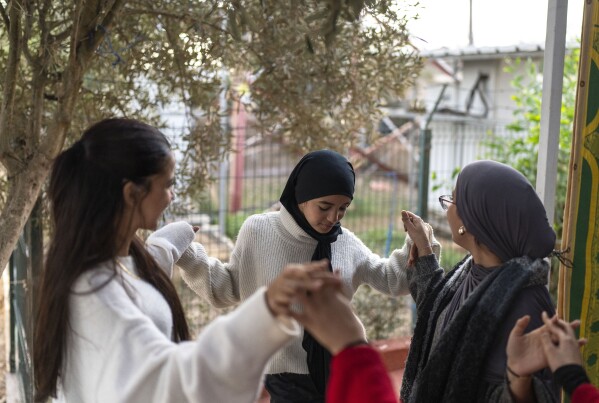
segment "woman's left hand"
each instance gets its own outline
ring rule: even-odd
[[[543,326],[525,334],[524,332],[530,321],[530,316],[526,315],[518,320],[515,325],[510,334],[506,348],[507,358],[507,366],[520,377],[528,376],[546,367],[547,363],[542,347],[541,340],[541,335],[544,331]]]

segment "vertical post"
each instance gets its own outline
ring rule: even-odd
[[[469,42],[468,40],[469,46],[473,46],[474,45],[473,34],[473,4],[472,6],[473,0],[470,0],[469,5]]]
[[[226,233],[226,216],[228,204],[227,199],[228,176],[229,168],[228,158],[223,156],[222,160],[219,166],[219,215],[218,219],[219,233],[224,236]],[[223,135],[228,137],[229,133],[229,122],[228,107],[227,92],[229,84],[229,74],[226,66],[223,65],[219,71],[220,81],[219,107],[220,123]],[[227,14],[223,11],[222,16],[221,27],[226,33],[227,25]]]
[[[389,213],[389,221],[387,237],[383,257],[389,257],[391,246],[393,234],[394,224],[396,220],[395,217],[395,212],[399,193],[398,188],[398,180],[396,172],[391,173],[391,177],[393,181],[393,187],[391,199],[391,203]]]
[[[537,167],[536,190],[544,204],[550,224],[554,223],[555,207],[555,198],[560,127],[563,79],[567,17],[567,0],[548,0],[548,7],[546,37],[543,66],[543,80],[539,148]]]
[[[16,298],[13,284],[16,284],[16,271],[15,252],[13,251],[9,260],[8,273],[9,278],[8,299],[5,303],[8,304],[9,310],[8,317],[9,315],[9,338],[8,342],[9,346],[8,351],[8,369],[9,373],[17,373],[17,355],[16,322],[14,308],[14,302]]]
[[[243,182],[244,172],[244,159],[245,137],[247,122],[247,115],[244,104],[238,99],[234,104],[231,115],[233,136],[235,147],[234,145],[233,155],[231,159],[233,175],[232,179],[230,201],[230,212],[235,213],[241,209],[242,205]]]
[[[219,231],[221,235],[225,235],[226,231],[226,216],[228,204],[227,201],[227,188],[229,165],[228,158],[223,158],[219,166],[219,215],[218,219],[219,227]],[[221,90],[219,98],[219,106],[220,122],[223,135],[228,135],[229,127],[227,92],[229,77],[225,67],[223,67],[220,72],[221,84]]]
[[[433,116],[436,112],[441,101],[448,84],[444,84],[430,113],[427,118],[423,129],[421,130],[419,147],[420,149],[419,172],[418,208],[418,214],[423,220],[427,221],[428,209],[428,181],[430,170],[430,153],[432,133],[429,126]]]
[[[428,211],[428,195],[429,179],[430,163],[431,133],[431,129],[425,128],[421,130],[420,141],[420,150],[419,173],[419,183],[418,210],[418,214],[423,220],[427,221]]]

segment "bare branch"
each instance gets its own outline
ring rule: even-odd
[[[115,0],[112,7],[111,7],[102,21],[101,25],[107,29],[113,26],[116,18],[120,13],[125,3],[125,0]],[[94,50],[98,45],[104,38],[105,34],[103,34],[101,40],[96,41],[94,45]]]
[[[42,152],[51,157],[55,156],[63,146],[66,134],[69,127],[75,105],[78,98],[84,74],[99,45],[103,40],[108,29],[112,26],[124,5],[126,0],[113,0],[111,5],[107,7],[105,16],[102,21],[98,21],[99,17],[98,12],[103,2],[98,0],[77,2],[73,20],[69,60],[63,76],[63,83],[62,90],[59,96],[60,100],[54,121],[49,128],[44,144],[40,145]],[[96,29],[100,25],[104,26],[104,30]]]
[[[181,20],[187,19],[192,21],[195,23],[201,23],[201,24],[211,28],[218,32],[229,35],[230,33],[222,27],[207,20],[203,20],[196,18],[190,18],[190,15],[179,14],[163,10],[142,9],[138,8],[134,9],[129,8],[126,10],[126,14],[137,14],[146,15],[161,16]]]
[[[7,30],[10,30],[10,21],[5,9],[0,2],[0,14],[7,28]]]
[[[162,10],[142,9],[136,8],[138,9],[128,8],[126,10],[126,14],[139,14],[148,15],[161,16],[173,18],[178,19],[183,19],[187,17],[187,16],[183,14],[179,14],[168,11]]]
[[[50,63],[51,53],[49,46],[49,31],[47,21],[47,15],[50,8],[50,0],[45,0],[37,10],[38,15],[39,37],[39,51],[36,60],[36,64],[33,68],[34,73],[33,77],[32,112],[29,134],[32,143],[37,146],[42,128],[45,94],[45,87],[48,80],[48,68]]]
[[[67,39],[71,34],[72,30],[72,26],[68,26],[68,28],[61,32],[57,34],[50,37],[50,43],[59,43]]]
[[[30,51],[29,46],[29,41],[31,34],[33,23],[33,14],[31,8],[31,2],[27,2],[26,7],[25,17],[25,21],[23,33],[23,52],[28,62],[33,66],[37,64],[37,62],[34,57]]]
[[[23,6],[18,0],[14,0],[14,4],[10,6],[10,15],[9,46],[6,71],[4,81],[4,91],[0,116],[0,157],[4,161],[6,156],[12,153],[11,146],[13,131],[14,108],[17,78],[22,47],[21,26],[21,15],[23,11]],[[14,168],[14,164],[6,164],[9,171]]]

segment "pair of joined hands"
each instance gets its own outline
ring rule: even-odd
[[[365,340],[363,327],[353,312],[349,299],[342,293],[342,283],[338,274],[328,271],[329,263],[327,259],[303,264],[291,264],[286,266],[281,273],[268,287],[266,293],[266,300],[269,309],[274,316],[285,316],[294,318],[306,328],[318,341],[334,355],[341,351],[344,347],[359,340]],[[302,307],[301,311],[297,311],[291,308],[294,303],[300,303]]]
[[[544,311],[542,317],[544,325],[526,334],[524,332],[531,318],[527,315],[519,319],[510,333],[506,350],[508,367],[521,377],[526,377],[547,367],[553,372],[561,366],[573,364],[582,365],[582,358],[580,352],[580,347],[587,343],[587,339],[577,339],[574,330],[580,325],[580,321],[576,320],[569,323],[555,316],[550,318]]]
[[[432,246],[433,230],[430,224],[423,221],[421,217],[409,211],[402,210],[401,217],[405,230],[413,241],[408,261],[408,265],[413,266],[415,259],[421,256],[425,256],[433,253]]]

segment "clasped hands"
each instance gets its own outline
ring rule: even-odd
[[[413,241],[408,261],[408,265],[412,267],[417,257],[429,255],[433,253],[432,245],[433,229],[429,224],[423,221],[421,217],[409,211],[402,210],[401,217],[405,230]]]
[[[555,315],[551,318],[543,311],[542,318],[544,325],[526,334],[524,332],[531,318],[527,315],[519,319],[510,333],[506,350],[507,354],[507,364],[510,369],[518,377],[527,377],[547,367],[553,372],[561,366],[572,364],[582,365],[582,359],[579,348],[586,343],[587,339],[577,339],[574,330],[580,325],[580,321],[576,320],[569,323],[559,318]]]
[[[340,277],[335,273],[328,270],[329,264],[327,260],[323,260],[302,264],[291,264],[286,266],[282,272],[268,287],[266,293],[266,299],[269,309],[274,316],[283,316],[292,317],[300,323],[326,348],[334,355],[341,351],[344,347],[360,340],[365,340],[364,329],[352,310],[349,299],[342,293],[342,283]],[[301,311],[292,310],[292,305],[298,303],[302,305]]]

